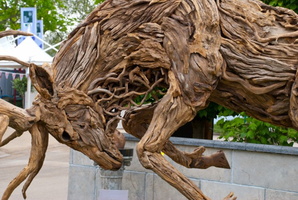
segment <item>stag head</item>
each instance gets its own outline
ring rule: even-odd
[[[42,167],[48,143],[48,132],[61,143],[65,144],[74,149],[82,152],[104,169],[115,170],[119,169],[122,165],[122,156],[118,149],[118,142],[123,143],[123,137],[116,131],[116,127],[119,121],[118,115],[107,121],[106,117],[103,113],[103,109],[83,90],[77,87],[71,86],[65,79],[61,82],[55,82],[55,70],[60,66],[58,62],[52,66],[45,64],[42,66],[37,66],[32,63],[25,63],[15,58],[7,56],[1,56],[0,59],[7,60],[12,60],[30,68],[30,77],[35,88],[39,94],[33,103],[32,107],[26,110],[16,107],[0,99],[0,147],[7,144],[12,140],[26,131],[30,131],[32,138],[32,143],[31,152],[28,164],[8,186],[3,195],[2,200],[8,199],[15,188],[26,179],[27,180],[23,188],[23,195],[26,199],[26,191],[33,179]],[[3,137],[8,125],[16,130],[13,134],[7,137]],[[9,31],[1,34],[4,36],[11,34],[25,34],[17,31]]]
[[[33,85],[39,93],[39,95],[35,101],[33,107],[29,110],[38,118],[38,122],[42,124],[49,133],[56,138],[59,142],[67,145],[70,147],[83,153],[93,160],[104,169],[117,169],[121,167],[122,163],[122,156],[118,150],[113,137],[118,136],[114,134],[117,124],[114,122],[112,129],[110,126],[110,132],[106,131],[105,119],[101,114],[100,110],[95,105],[94,101],[85,93],[75,88],[60,88],[55,86],[50,65],[43,65],[41,68],[31,63],[30,70],[30,75]]]

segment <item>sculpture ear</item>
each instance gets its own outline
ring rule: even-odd
[[[30,65],[30,77],[33,85],[38,92],[41,96],[47,99],[49,99],[54,95],[53,82],[53,78],[50,72],[49,71],[50,67],[48,64],[44,64],[44,65],[40,67],[32,63]]]

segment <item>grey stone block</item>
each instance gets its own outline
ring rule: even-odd
[[[145,182],[145,200],[154,200],[154,177],[157,175],[153,173],[146,173]]]
[[[290,192],[280,191],[272,190],[268,189],[267,191],[266,189],[266,200],[297,200],[298,198],[298,193]]]
[[[225,197],[231,192],[234,192],[235,196],[240,200],[264,200],[265,190],[262,188],[245,186],[237,185],[233,184],[223,183],[212,181],[206,181],[202,180],[201,183],[201,188],[204,194],[206,195],[213,200],[221,200]]]
[[[87,167],[75,166],[71,166],[69,170],[69,175],[68,196],[68,200],[83,200],[81,199],[88,200],[95,200],[95,187],[96,171],[95,167]]]
[[[153,180],[153,184],[154,184],[153,188],[153,192],[154,200],[187,200],[187,198],[183,196],[180,192],[166,182],[158,176],[156,175],[154,175]],[[198,180],[192,179],[192,180],[199,188],[199,184],[200,184]]]
[[[116,171],[109,170],[105,170],[99,167],[98,167],[96,171],[96,186],[97,190],[101,189],[110,190],[122,190],[122,183],[123,173],[124,175],[123,167]]]
[[[275,154],[261,153],[255,153],[240,151],[236,151],[238,152],[234,152],[233,163],[234,168],[233,171],[233,182],[238,184],[247,185],[252,185],[272,189],[286,190],[289,191],[298,192],[297,182],[296,178],[298,173],[298,161],[297,156]]]
[[[136,150],[135,149],[136,149],[136,145],[137,145],[136,141],[126,141],[125,148],[130,148],[134,149],[133,153],[133,156],[132,161],[130,166],[125,167],[126,170],[131,171],[141,172],[152,173],[152,171],[144,168],[139,161],[138,157],[137,156]]]
[[[146,173],[141,173],[129,171],[125,171],[123,175],[122,184],[122,189],[124,190],[128,190],[129,192],[129,200],[145,200],[145,193],[147,189],[151,189],[145,186],[146,182]]]
[[[71,149],[70,152],[70,163],[76,165],[95,166],[94,165],[94,161],[92,160],[82,153],[78,151]]]

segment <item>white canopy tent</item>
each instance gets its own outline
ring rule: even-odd
[[[15,57],[22,61],[29,63],[33,63],[40,66],[44,63],[48,63],[51,64],[53,59],[54,58],[49,55],[43,50],[33,41],[32,37],[26,37],[19,45],[14,47],[14,46],[10,41],[0,40],[0,55],[11,56]],[[25,107],[27,108],[31,106],[31,81],[29,77],[29,70],[28,68],[17,63],[12,61],[0,61],[0,68],[4,68],[8,69],[15,68],[25,68],[26,70],[26,74],[28,78],[27,86],[26,105]]]
[[[41,65],[44,63],[52,63],[53,58],[49,55],[36,44],[31,37],[26,37],[26,39],[21,42],[18,46],[14,47],[13,46],[13,45],[8,42],[7,42],[3,44],[0,43],[0,55],[6,55],[15,57],[22,61],[36,64],[37,65]],[[22,68],[24,67],[19,64],[11,61],[0,61],[0,67],[3,68]]]

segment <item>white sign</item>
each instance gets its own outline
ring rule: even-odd
[[[43,23],[41,20],[37,20],[37,11],[35,7],[23,7],[25,8],[21,8],[21,31],[28,32],[38,36],[38,37],[43,38],[41,37],[40,37],[43,32]],[[42,41],[39,40],[39,39],[32,37],[33,40],[42,48],[43,48]],[[20,44],[25,38],[26,37],[22,37],[18,39],[18,44]]]
[[[40,38],[35,38],[35,41],[40,48],[43,49],[43,42],[39,39],[43,39],[43,20],[37,20],[36,27],[36,35]]]
[[[30,32],[31,33],[36,34],[36,29],[37,17],[36,8],[34,7],[28,7],[26,8],[21,8],[21,30],[26,32]]]

